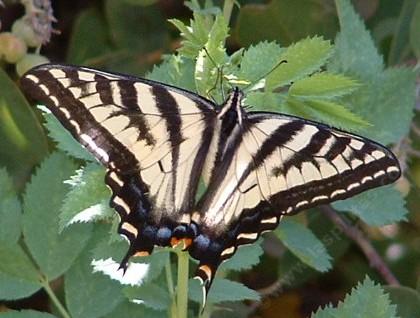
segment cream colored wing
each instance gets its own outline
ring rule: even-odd
[[[256,240],[262,231],[274,229],[282,215],[294,213],[313,206],[347,198],[368,189],[393,182],[400,176],[400,170],[397,159],[388,149],[370,140],[300,118],[271,113],[249,113],[241,128],[238,124],[233,133],[236,137],[233,148],[223,157],[223,163],[214,173],[219,176],[209,187],[198,208],[200,216],[196,221],[210,237],[216,237],[235,230],[236,244],[250,243]],[[246,218],[253,219],[253,226],[244,226]]]
[[[26,93],[35,99],[44,103],[77,140],[91,152],[108,170],[106,181],[113,191],[111,202],[121,216],[120,232],[129,238],[134,251],[141,251],[146,241],[148,251],[153,244],[168,245],[169,232],[180,223],[189,223],[189,213],[193,208],[195,201],[195,193],[213,131],[212,127],[216,114],[212,103],[192,93],[156,82],[87,68],[61,65],[47,64],[33,69],[23,76],[21,83]]]
[[[193,215],[193,220],[199,227],[200,233],[195,240],[190,254],[201,262],[195,276],[202,281],[204,294],[208,292],[217,269],[221,262],[231,257],[240,245],[255,242],[262,232],[275,229],[282,217],[317,205],[347,198],[368,189],[393,182],[401,175],[397,159],[388,149],[370,140],[303,119],[274,113],[254,112],[245,115],[230,132],[228,136],[221,136],[220,140],[230,140],[224,147],[223,156],[212,171],[212,178],[206,193],[198,205],[198,212]]]

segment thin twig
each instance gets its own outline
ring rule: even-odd
[[[69,318],[71,317],[69,313],[68,313],[66,309],[60,301],[50,286],[48,280],[43,278],[42,277],[41,283],[44,289],[56,307],[58,311],[59,311],[63,318]]]
[[[413,122],[411,125],[411,129],[416,135],[420,137],[420,127],[419,127]]]
[[[325,205],[320,207],[321,211],[339,228],[341,229],[343,233],[357,244],[365,255],[368,260],[370,264],[383,278],[388,284],[393,285],[399,286],[400,284],[383,259],[372,245],[370,241],[366,238],[362,231],[355,226],[350,225],[347,221],[338,214],[330,205]]]
[[[420,151],[418,150],[416,150],[411,148],[409,149],[408,150],[408,154],[411,156],[415,157],[420,158]]]
[[[234,0],[225,0],[224,2],[223,11],[223,15],[227,23],[228,25],[231,17],[234,4]]]

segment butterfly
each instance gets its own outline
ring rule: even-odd
[[[28,96],[46,105],[68,131],[107,168],[105,182],[112,191],[110,204],[120,215],[119,232],[131,242],[128,251],[120,266],[125,268],[130,257],[150,255],[155,246],[176,246],[181,243],[192,257],[199,261],[196,276],[201,282],[206,296],[220,263],[234,255],[239,246],[255,242],[263,232],[275,229],[282,217],[322,204],[348,198],[368,189],[391,183],[398,179],[401,173],[398,161],[391,151],[374,141],[319,123],[281,113],[258,111],[247,111],[242,104],[244,94],[235,87],[221,106],[207,99],[186,90],[154,81],[82,67],[57,64],[45,64],[32,69],[21,78],[21,86]],[[204,194],[196,201],[200,179],[207,185]]]

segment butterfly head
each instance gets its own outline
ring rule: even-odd
[[[228,96],[219,112],[218,117],[220,119],[231,122],[234,124],[239,123],[241,126],[243,121],[246,115],[246,112],[242,106],[242,102],[244,95],[242,91],[237,87],[235,87]]]

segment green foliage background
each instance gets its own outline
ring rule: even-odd
[[[353,317],[356,311],[360,317],[417,317],[420,312],[420,287],[418,278],[420,270],[419,203],[420,165],[418,148],[420,134],[416,129],[419,119],[416,103],[416,80],[420,50],[420,4],[415,0],[393,1],[309,1],[305,0],[239,1],[240,8],[232,1],[187,1],[184,7],[176,1],[105,0],[72,7],[65,1],[53,1],[58,28],[65,31],[41,49],[41,53],[52,60],[93,67],[145,77],[188,89],[219,102],[233,84],[246,91],[246,103],[254,109],[278,111],[319,121],[355,132],[393,147],[404,168],[404,178],[394,185],[370,191],[332,206],[344,220],[363,229],[375,249],[382,255],[402,286],[389,286],[350,239],[317,209],[284,220],[276,230],[251,246],[242,247],[232,259],[222,265],[212,288],[205,311],[200,313],[201,291],[197,281],[189,281],[189,316],[245,317],[255,313],[263,317],[277,317],[280,311],[287,317]],[[13,66],[3,62],[0,77],[0,296],[6,310],[0,317],[177,317],[175,274],[176,270],[175,253],[164,249],[147,258],[137,258],[133,262],[149,265],[147,275],[137,284],[125,285],[93,269],[92,261],[112,259],[119,262],[128,247],[116,234],[117,217],[108,206],[109,192],[103,183],[104,169],[65,131],[54,117],[32,106],[20,91]],[[20,300],[31,296],[30,307],[41,310],[18,310],[26,307]],[[88,220],[79,217],[89,214]],[[64,48],[56,43],[65,42]]]

